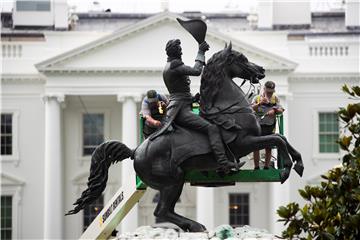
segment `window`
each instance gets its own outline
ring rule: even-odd
[[[239,194],[230,194],[229,197],[229,222],[232,227],[236,227],[245,225],[249,225],[249,194],[247,193],[243,193]]]
[[[12,239],[12,196],[1,196],[1,240],[10,239]]]
[[[338,153],[339,151],[339,145],[335,142],[338,140],[339,136],[339,122],[337,113],[333,112],[328,112],[326,113],[319,113],[319,152],[322,153]]]
[[[18,0],[16,3],[16,7],[17,11],[50,11],[50,2],[49,0],[35,1],[24,0],[20,1]]]
[[[83,114],[83,156],[91,155],[95,148],[104,141],[104,114],[100,113],[85,113],[87,114]]]
[[[89,205],[84,208],[83,223],[83,230],[84,232],[87,228],[101,211],[104,206],[104,198],[102,194],[96,201]]]
[[[1,114],[1,155],[12,155],[13,153],[13,123],[12,114]]]

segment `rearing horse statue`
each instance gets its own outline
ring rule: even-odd
[[[174,223],[185,231],[196,232],[201,232],[206,230],[205,226],[197,222],[175,213],[174,208],[183,190],[185,172],[191,170],[205,171],[218,169],[218,164],[209,146],[208,140],[203,134],[184,129],[174,124],[170,130],[152,140],[148,138],[135,149],[130,149],[119,141],[108,141],[97,147],[92,155],[90,173],[88,180],[88,187],[74,204],[75,208],[67,214],[75,214],[98,198],[105,189],[108,176],[108,169],[111,164],[129,158],[134,160],[134,169],[143,182],[152,188],[160,191],[160,199],[154,212],[155,216],[162,220]],[[242,78],[254,83],[265,77],[263,68],[251,62],[242,54],[232,49],[231,43],[222,50],[216,53],[209,59],[201,77],[200,100],[201,116],[220,127],[224,142],[236,160],[256,150],[267,148],[276,147],[280,158],[284,161],[284,168],[280,172],[280,177],[282,184],[288,178],[293,164],[296,172],[302,177],[304,167],[300,153],[292,147],[284,136],[277,134],[265,136],[260,136],[260,126],[245,94],[240,87],[233,82],[233,78]],[[193,150],[181,155],[174,154],[176,147],[182,152],[184,148],[178,146],[188,146],[189,142],[193,146]],[[183,141],[178,143],[179,136]]]

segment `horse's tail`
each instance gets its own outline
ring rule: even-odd
[[[105,188],[108,178],[108,169],[111,164],[121,161],[127,158],[134,158],[134,150],[129,149],[126,145],[118,141],[107,141],[98,146],[94,151],[91,159],[90,174],[87,185],[88,187],[84,192],[83,190],[81,197],[72,205],[76,205],[73,210],[71,210],[67,213],[65,215],[75,214],[94,201],[101,195]]]

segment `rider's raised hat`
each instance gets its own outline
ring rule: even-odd
[[[275,92],[275,83],[272,81],[267,81],[265,84],[265,90],[268,92]]]

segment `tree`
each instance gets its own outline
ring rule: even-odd
[[[360,239],[360,133],[360,86],[354,86],[350,88],[346,85],[341,89],[353,99],[356,103],[351,103],[338,111],[339,118],[345,123],[344,132],[337,141],[341,149],[345,151],[341,165],[330,170],[325,174],[321,176],[322,180],[319,186],[305,186],[304,189],[299,189],[299,193],[306,202],[302,209],[299,204],[293,202],[279,208],[277,212],[280,217],[279,221],[283,221],[286,228],[282,233],[283,237],[289,239]]]

